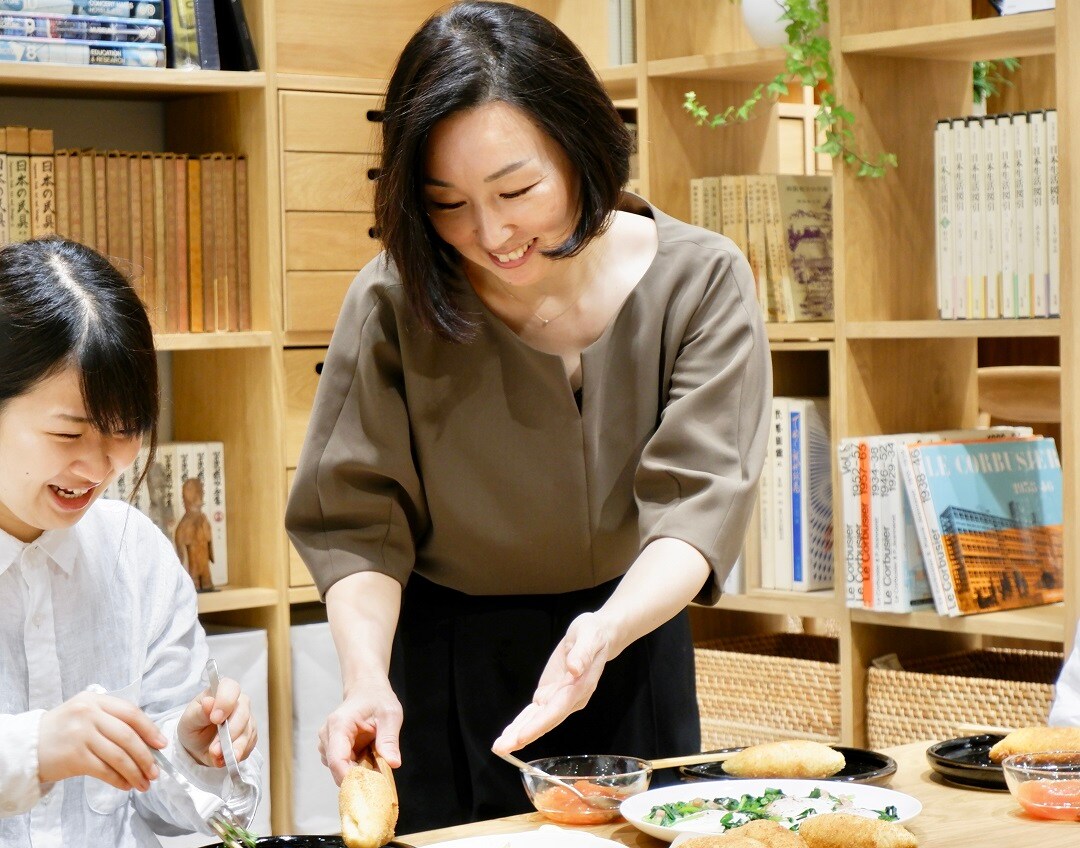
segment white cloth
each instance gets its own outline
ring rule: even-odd
[[[5,848],[156,847],[155,833],[179,833],[193,828],[183,811],[170,802],[162,786],[167,777],[155,781],[148,792],[123,792],[93,778],[76,777],[53,784],[39,784],[37,750],[42,714],[93,685],[139,705],[171,741],[165,753],[197,788],[220,795],[225,790],[226,770],[200,766],[176,741],[176,725],[185,706],[205,687],[202,677],[207,655],[204,633],[198,621],[195,591],[168,541],[146,517],[121,501],[98,500],[74,528],[47,531],[31,544],[22,543],[0,530],[0,847]],[[257,784],[262,758],[255,753],[240,765],[246,779]],[[255,809],[239,811],[249,820]]]
[[[1079,622],[1073,649],[1063,666],[1055,687],[1055,693],[1048,720],[1050,726],[1080,726],[1080,624]]]

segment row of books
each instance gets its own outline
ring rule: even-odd
[[[1062,504],[1061,469],[1053,439],[1034,436],[1027,427],[999,427],[986,430],[963,430],[843,439],[838,447],[846,605],[882,611],[905,613],[933,607],[939,615],[954,616],[1062,601]]]
[[[831,177],[815,175],[726,175],[691,179],[690,184],[691,223],[723,233],[733,240],[750,262],[755,280],[757,298],[766,321],[775,322],[829,321],[833,319],[833,230]]]
[[[124,500],[148,516],[174,546],[180,559],[200,591],[208,591],[228,583],[224,448],[221,442],[169,442],[158,446],[153,460],[147,469],[149,454],[147,447],[141,450],[135,462],[102,493],[103,497]],[[136,485],[146,468],[142,484]]]
[[[256,71],[258,62],[241,0],[68,0],[0,0],[0,61],[78,65],[105,65],[150,68],[194,68]]]
[[[833,527],[830,419],[827,398],[773,397],[769,448],[759,487],[759,503],[761,553],[760,588],[801,591],[831,588],[833,584]]]
[[[1056,5],[1056,0],[989,0],[992,5],[1000,15],[1008,15],[1054,9]]]
[[[8,203],[0,203],[0,243],[19,241],[53,232],[93,247],[127,268],[159,332],[243,331],[251,328],[247,185],[247,162],[245,157],[219,153],[188,157],[184,154],[87,150],[52,150],[52,132],[8,127],[0,140],[0,183],[5,185]],[[26,138],[36,139],[36,146],[23,144]],[[37,152],[22,154],[25,145]]]
[[[938,121],[934,135],[937,292],[939,315],[945,319],[975,319],[1059,317],[1060,313],[1060,237],[1057,112],[1053,110]]]
[[[607,17],[608,33],[608,62],[610,66],[617,66],[636,62],[635,26],[634,0],[608,0],[608,13]]]

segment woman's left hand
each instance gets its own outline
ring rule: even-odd
[[[503,754],[518,750],[556,727],[572,713],[583,708],[588,702],[595,690],[605,665],[612,657],[613,631],[599,613],[585,613],[575,619],[547,663],[530,704],[507,726],[491,748],[494,753]]]
[[[181,744],[195,760],[209,767],[222,768],[225,764],[220,742],[217,737],[217,727],[227,720],[237,760],[241,761],[247,758],[254,748],[257,740],[257,730],[251,713],[249,698],[241,692],[239,683],[230,678],[221,677],[215,698],[207,689],[187,705],[178,725],[177,735]]]

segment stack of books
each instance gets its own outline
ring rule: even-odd
[[[1000,15],[1009,15],[1021,13],[1050,10],[1055,8],[1056,4],[1056,0],[990,0],[990,2]]]
[[[103,497],[126,501],[149,517],[169,540],[200,591],[207,591],[228,584],[224,447],[220,442],[198,443],[172,442],[159,445],[153,460],[147,469],[148,449],[143,447],[134,463],[102,493]]]
[[[608,62],[610,66],[633,64],[636,60],[634,0],[608,0],[608,14],[607,18],[608,34]]]
[[[1046,318],[1060,316],[1060,237],[1057,110],[1044,111],[938,121],[935,133],[935,202],[938,311],[942,319]]]
[[[1063,599],[1061,469],[1053,439],[1034,436],[1027,427],[999,427],[986,430],[964,430],[843,439],[839,446],[846,605],[901,614],[929,608],[950,616],[1052,603]]]
[[[247,160],[242,156],[220,153],[189,157],[184,154],[87,150],[53,150],[52,131],[11,127],[0,130],[0,244],[56,233],[94,248],[126,267],[159,332],[250,331],[251,327],[247,181]]]
[[[829,321],[833,318],[833,234],[831,177],[814,175],[734,175],[691,179],[690,184],[691,224],[727,234],[749,260],[755,279],[757,297],[766,321],[777,322]]]
[[[764,589],[803,591],[833,588],[833,536],[832,475],[828,398],[775,397],[773,401],[769,447],[759,486],[759,505],[761,552],[760,586]]]

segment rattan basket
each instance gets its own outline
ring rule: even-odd
[[[964,735],[963,726],[1019,727],[1046,724],[1053,695],[1053,685],[1061,669],[1063,658],[1061,653],[1010,649],[987,649],[954,653],[931,658],[902,660],[904,671],[876,668],[868,669],[867,700],[867,743],[874,748],[925,740],[940,740]]]
[[[700,713],[703,750],[795,738],[834,742],[840,740],[840,705],[838,643],[836,639],[808,634],[779,633],[713,640],[695,645],[697,694]]]

